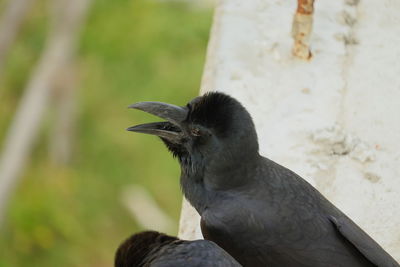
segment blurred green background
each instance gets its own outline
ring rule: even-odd
[[[157,138],[151,136],[135,134],[125,131],[127,127],[140,123],[153,121],[155,117],[126,108],[129,104],[139,101],[152,100],[168,102],[183,105],[198,94],[211,22],[212,8],[197,8],[188,3],[173,1],[129,0],[95,0],[92,4],[87,22],[81,32],[78,54],[78,87],[77,122],[72,160],[68,165],[56,165],[49,156],[50,129],[55,120],[52,110],[48,111],[39,138],[7,211],[7,220],[0,233],[0,266],[112,266],[115,249],[122,240],[132,233],[141,229],[120,200],[122,191],[128,184],[140,184],[146,186],[159,204],[176,222],[176,230],[169,233],[176,235],[182,195],[179,186],[179,166]],[[1,146],[26,84],[43,49],[48,31],[48,1],[38,0],[33,6],[7,58],[0,84],[0,138]]]

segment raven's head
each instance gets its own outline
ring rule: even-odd
[[[146,262],[151,257],[149,257],[152,252],[158,248],[175,241],[178,240],[176,237],[169,236],[155,231],[145,231],[132,235],[121,244],[118,249],[115,256],[115,267],[147,266]]]
[[[179,160],[183,171],[190,172],[212,168],[212,172],[226,172],[227,168],[232,168],[249,160],[252,160],[254,156],[258,155],[258,143],[255,128],[250,115],[242,105],[235,99],[227,95],[216,92],[212,92],[196,98],[183,107],[157,102],[141,102],[131,105],[130,108],[138,109],[153,114],[168,121],[137,125],[129,128],[126,130],[159,136],[164,142],[168,148]]]

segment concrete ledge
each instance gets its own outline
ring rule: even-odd
[[[293,40],[291,34],[292,21],[296,6],[296,1],[227,0],[219,2],[216,10],[201,89],[201,93],[211,90],[221,90],[239,99],[251,113],[256,124],[259,137],[261,154],[295,171],[321,191],[325,196],[346,213],[400,262],[400,59],[400,32],[399,21],[400,0],[371,0],[315,1],[313,30],[310,40],[310,47],[313,57],[308,61],[300,60],[292,55]],[[199,218],[185,207],[182,214],[181,237],[191,239],[200,237],[198,226]]]

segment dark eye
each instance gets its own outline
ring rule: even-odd
[[[200,130],[197,128],[192,128],[190,132],[192,134],[190,135],[196,136],[200,136],[201,134]]]

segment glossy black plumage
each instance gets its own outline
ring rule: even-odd
[[[244,266],[302,266],[319,267],[398,266],[400,265],[370,237],[307,182],[296,174],[281,165],[259,155],[256,131],[250,115],[238,101],[222,93],[210,93],[192,100],[187,106],[176,111],[183,120],[162,123],[163,130],[170,131],[170,135],[160,135],[150,124],[138,127],[145,127],[148,133],[160,136],[169,149],[179,160],[182,169],[181,184],[185,196],[201,215],[201,226],[204,237],[213,241],[228,252]],[[163,107],[158,105],[156,109],[146,105],[140,109],[146,111],[151,109],[153,114],[168,120],[163,114]],[[128,130],[141,132],[132,127]]]
[[[115,260],[115,267],[202,267],[239,267],[242,266],[227,253],[213,242],[205,240],[185,241],[177,238],[153,231],[146,231],[131,236],[121,244],[116,253]]]

